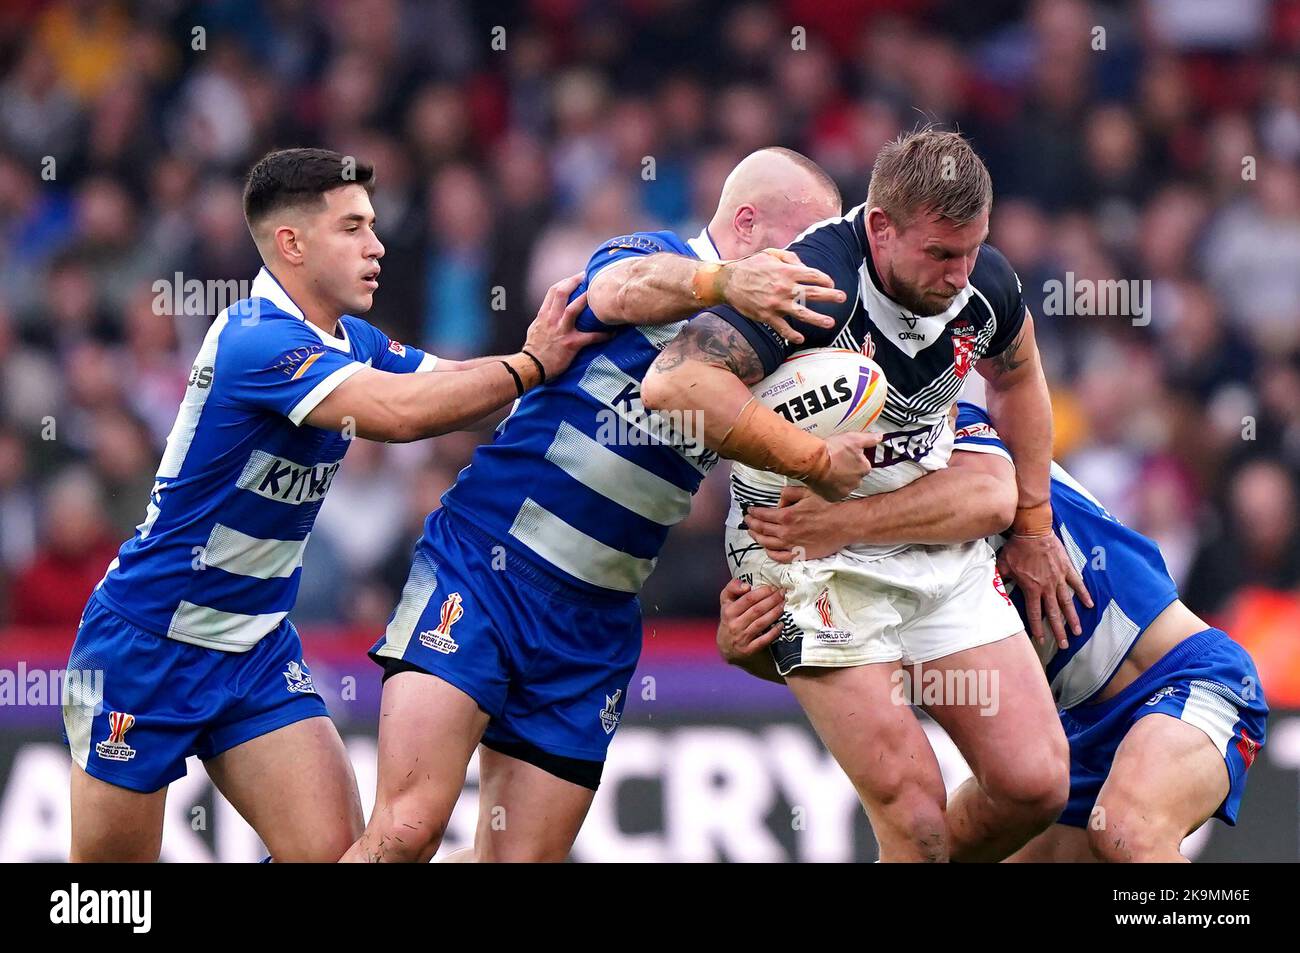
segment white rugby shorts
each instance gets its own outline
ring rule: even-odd
[[[942,546],[913,545],[888,554],[842,551],[826,558],[783,564],[773,561],[746,531],[727,527],[726,544],[731,574],[755,586],[770,585],[785,590],[784,632],[770,647],[779,672],[784,676],[798,667],[848,667],[881,662],[923,663],[1018,634],[1025,628],[996,571],[994,550],[983,540]]]

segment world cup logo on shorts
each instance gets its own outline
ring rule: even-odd
[[[446,655],[454,654],[460,646],[451,636],[451,630],[454,625],[464,614],[461,595],[457,592],[452,592],[443,603],[440,610],[440,623],[433,629],[420,633],[419,641],[427,647]]]
[[[137,722],[133,714],[113,711],[109,715],[109,723],[110,733],[108,739],[96,745],[96,753],[102,758],[107,760],[123,762],[131,760],[136,753],[135,749],[124,741],[125,734]]]
[[[821,623],[821,628],[816,636],[818,641],[830,644],[847,644],[851,639],[851,632],[835,626],[832,611],[829,589],[824,588],[815,602],[815,607],[820,617]]]

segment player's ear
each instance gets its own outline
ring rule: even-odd
[[[289,225],[281,225],[274,230],[273,242],[278,255],[291,264],[300,264],[303,258],[303,250],[301,245],[299,229]]]
[[[733,227],[744,243],[748,245],[753,243],[754,232],[756,227],[756,210],[752,205],[744,204],[738,206],[733,216]]]
[[[886,242],[894,229],[893,224],[887,213],[879,207],[873,207],[867,214],[866,225],[867,229],[873,236],[878,244]]]

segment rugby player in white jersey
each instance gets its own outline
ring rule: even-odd
[[[352,434],[376,440],[407,441],[458,429],[507,404],[550,374],[560,374],[580,348],[602,337],[573,330],[581,300],[565,308],[577,278],[553,286],[519,354],[456,363],[401,345],[358,317],[371,308],[384,254],[371,203],[373,168],[327,149],[293,149],[268,154],[251,169],[243,196],[247,223],[265,265],[252,284],[251,295],[217,315],[200,348],[141,523],[89,599],[71,654],[68,670],[102,672],[102,694],[92,679],[73,682],[64,699],[64,731],[72,756],[72,861],[150,861],[160,856],[167,786],[185,774],[187,756],[198,755],[216,784],[279,861],[335,861],[363,829],[360,803],[348,755],[313,682],[297,632],[287,617],[296,597],[307,538]]]
[[[860,793],[885,860],[973,859],[988,828],[1025,841],[1059,816],[1068,792],[1067,747],[1039,667],[1020,620],[1002,592],[990,547],[980,542],[946,548],[854,547],[835,557],[783,566],[787,616],[778,667],[818,732]],[[1015,456],[1018,499],[1007,556],[1022,582],[1030,625],[1038,634],[1044,613],[1053,632],[1063,639],[1066,621],[1077,631],[1072,595],[1087,592],[1052,530],[1049,475],[1052,426],[1047,387],[1016,275],[999,252],[985,243],[993,194],[988,172],[969,144],[958,135],[924,128],[888,144],[877,157],[866,201],[843,217],[816,224],[788,247],[806,264],[830,275],[849,300],[815,308],[836,318],[835,328],[803,328],[808,346],[845,346],[874,356],[889,382],[889,396],[875,429],[884,433],[859,494],[889,491],[945,466],[953,443],[946,416],[968,370],[975,369],[987,380],[989,410]],[[784,483],[767,472],[816,475],[825,462],[822,443],[754,400],[748,388],[775,370],[793,347],[724,305],[694,319],[653,364],[641,388],[646,405],[661,411],[705,410],[705,444],[733,460],[733,508],[728,520],[727,549],[733,576],[754,575],[766,556],[744,527],[744,510],[751,505],[777,505]],[[935,671],[997,671],[1000,690],[992,706],[953,701],[930,709],[972,765],[977,782],[974,794],[948,812],[935,757],[912,710],[890,703],[898,669],[918,662]]]

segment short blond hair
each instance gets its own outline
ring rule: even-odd
[[[867,209],[879,207],[901,228],[905,228],[922,209],[961,225],[969,223],[992,205],[991,178],[985,165],[966,139],[959,134],[926,127],[901,135],[885,145],[875,158],[867,196]]]

